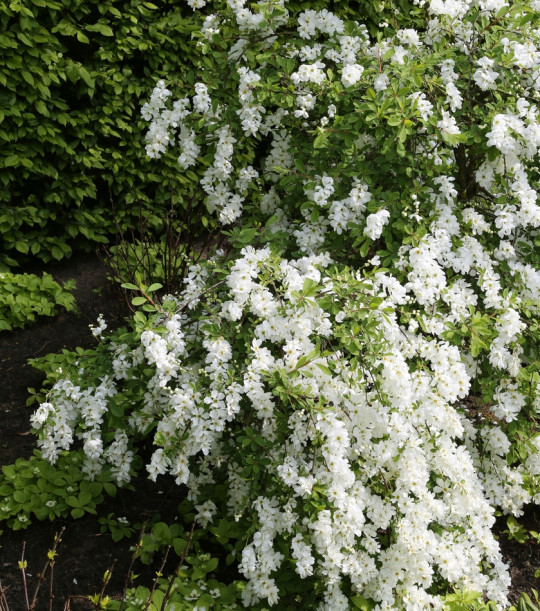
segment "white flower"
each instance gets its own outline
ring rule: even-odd
[[[345,87],[349,87],[356,84],[360,79],[365,68],[357,64],[350,64],[343,67],[342,73],[342,82]]]
[[[107,327],[107,325],[104,319],[102,314],[99,314],[97,321],[97,325],[95,326],[90,325],[90,329],[95,338],[96,337],[97,337],[102,334],[102,333]]]
[[[383,228],[387,223],[391,214],[387,210],[383,208],[376,213],[369,215],[366,220],[366,226],[364,229],[364,234],[373,240],[377,239],[381,236]]]
[[[381,73],[376,79],[374,83],[374,88],[376,92],[382,91],[386,90],[390,82],[390,80],[387,74],[383,73]]]
[[[311,64],[304,64],[299,67],[298,71],[291,74],[291,80],[296,84],[307,82],[312,82],[320,85],[326,77],[324,70],[325,65],[322,62],[318,61]]]
[[[478,86],[483,90],[495,89],[496,87],[495,81],[499,75],[491,69],[495,61],[486,57],[482,57],[476,62],[479,67],[473,75],[473,79]]]
[[[200,505],[196,505],[195,508],[197,512],[195,516],[195,520],[205,529],[209,523],[213,521],[213,518],[217,511],[217,507],[211,500],[207,500],[207,501]]]

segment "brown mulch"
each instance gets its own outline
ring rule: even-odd
[[[43,374],[27,364],[28,359],[79,346],[90,347],[96,342],[89,330],[89,325],[94,324],[99,314],[103,314],[110,326],[118,326],[128,311],[120,294],[107,280],[107,271],[97,256],[81,255],[65,263],[45,269],[59,282],[75,279],[77,286],[75,294],[79,310],[78,314],[62,312],[53,319],[43,319],[26,329],[0,333],[0,465],[11,464],[18,457],[29,457],[37,445],[29,429],[29,418],[35,406],[26,407],[27,387],[40,388]],[[59,520],[53,524],[46,522],[35,522],[27,530],[13,531],[4,526],[0,539],[0,585],[5,588],[11,611],[26,609],[21,572],[18,565],[24,545],[30,597],[39,579],[38,575],[53,544],[54,537],[61,527],[65,527],[54,569],[53,594],[53,609],[63,609],[67,600],[72,611],[93,609],[86,596],[101,591],[105,571],[113,567],[112,578],[104,594],[117,595],[123,591],[131,562],[133,540],[114,543],[109,535],[101,533],[97,517],[86,515],[78,520]],[[155,484],[141,477],[135,484],[136,492],[121,489],[114,499],[107,499],[98,511],[102,517],[112,513],[117,517],[125,516],[133,523],[146,521],[158,516],[165,522],[173,522],[179,500],[177,487],[164,477]],[[540,580],[533,576],[540,567],[540,544],[532,540],[522,545],[509,541],[504,533],[505,520],[501,517],[497,529],[505,560],[511,565],[512,589],[511,598],[514,603],[522,591],[540,590]],[[133,569],[140,574],[138,582],[149,586],[161,559],[155,558],[156,565],[145,567],[138,564]],[[531,530],[540,531],[540,508],[529,507],[522,521]],[[49,608],[49,581],[40,588],[36,610]]]

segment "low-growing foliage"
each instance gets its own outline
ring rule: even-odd
[[[26,326],[40,316],[54,316],[60,307],[68,311],[76,311],[76,304],[72,292],[75,287],[74,281],[68,281],[62,286],[56,282],[50,274],[44,273],[41,277],[33,274],[15,274],[3,271],[0,275],[0,331],[10,330]]]
[[[27,528],[32,522],[33,517],[39,520],[53,520],[59,517],[81,518],[85,513],[96,514],[96,507],[104,500],[103,492],[111,496],[116,495],[116,487],[105,471],[92,481],[88,481],[81,469],[81,457],[74,452],[59,457],[57,466],[53,466],[36,451],[30,459],[19,458],[14,464],[3,466],[0,476],[0,520],[6,521],[8,526],[14,530]]]
[[[123,516],[115,517],[113,513],[109,513],[107,517],[99,518],[100,530],[103,533],[110,532],[112,539],[115,543],[124,538],[128,538],[139,528],[140,530],[141,524],[130,524],[129,520]]]

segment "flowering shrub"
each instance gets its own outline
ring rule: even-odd
[[[194,73],[177,82],[178,100],[161,80],[141,112],[148,121],[147,154],[155,159],[174,145],[179,151],[179,172],[199,179],[202,205],[217,215],[231,241],[231,253],[191,267],[183,291],[137,313],[133,332],[103,337],[99,358],[63,372],[32,418],[43,455],[52,462],[78,438],[86,456],[83,470],[90,479],[108,469],[119,485],[130,480],[141,443],[150,437],[155,447],[146,467],[151,479],[170,472],[185,489],[198,525],[224,543],[247,581],[241,599],[248,608],[300,599],[303,607],[338,610],[370,600],[377,610],[440,608],[448,591],[478,591],[506,606],[509,575],[491,531],[496,508],[519,517],[525,503],[540,501],[538,330],[540,279],[537,250],[540,209],[536,204],[537,160],[540,132],[536,103],[540,87],[538,1],[506,4],[501,0],[431,0],[410,10],[415,27],[384,26],[375,39],[361,23],[345,22],[326,10],[308,10],[290,19],[285,2],[188,2],[193,9],[206,9],[196,48]],[[239,523],[238,545],[231,550],[216,523]],[[289,579],[292,570],[302,579],[300,587]]]

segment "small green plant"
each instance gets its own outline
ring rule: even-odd
[[[219,559],[202,550],[198,541],[194,519],[188,532],[179,524],[169,525],[163,522],[154,523],[148,533],[143,532],[133,550],[132,564],[129,569],[125,590],[119,600],[113,600],[103,595],[110,576],[110,572],[105,573],[101,592],[89,597],[96,609],[108,609],[112,611],[141,611],[166,609],[180,611],[190,611],[194,608],[220,610],[239,608],[240,596],[245,584],[242,580],[227,584],[216,579],[215,571],[220,563]],[[133,562],[137,559],[146,564],[150,563],[157,553],[162,553],[162,559],[153,584],[149,587],[140,585],[127,588],[137,576],[132,573]],[[166,563],[171,561],[174,554],[178,557],[175,570],[167,576],[163,575]]]
[[[33,321],[39,316],[54,316],[60,307],[68,311],[76,311],[75,299],[72,292],[75,288],[75,282],[71,280],[65,283],[63,287],[55,281],[50,274],[44,273],[42,277],[31,274],[15,274],[7,272],[0,274],[0,331],[11,330],[18,327],[23,327]]]
[[[518,523],[518,522],[514,516],[509,516],[507,519],[507,524],[508,528],[502,532],[508,535],[509,540],[514,540],[519,543],[522,544],[529,540],[529,531],[525,527]]]
[[[102,517],[97,521],[101,524],[100,529],[102,533],[110,532],[113,541],[117,542],[124,538],[129,538],[136,530],[141,528],[141,524],[135,524],[131,525],[127,518],[123,517],[119,517],[115,518],[113,513],[109,513],[106,517]]]
[[[497,611],[499,608],[495,602],[491,601],[485,602],[481,593],[477,592],[459,591],[459,590],[446,596],[444,602],[444,607],[445,611]],[[529,594],[522,592],[516,605],[509,606],[508,611],[539,611],[539,602],[538,592],[533,589],[531,591],[534,599],[534,603]]]
[[[527,593],[523,592],[521,595],[517,605],[510,607],[509,611],[539,611],[540,604],[539,595],[535,589],[531,589],[534,600],[534,602],[531,598]]]
[[[41,458],[40,452],[36,451],[29,459],[19,458],[14,464],[3,466],[0,478],[0,521],[7,520],[7,525],[14,530],[27,528],[32,522],[32,517],[42,520],[53,520],[61,516],[65,517],[80,518],[86,513],[97,514],[96,507],[104,500],[103,492],[113,497],[116,493],[116,487],[111,481],[110,475],[104,470],[94,481],[87,481],[81,469],[83,458],[76,453],[60,455],[55,466]]]
[[[497,611],[497,605],[491,601],[485,603],[481,593],[472,591],[463,591],[457,590],[453,593],[446,596],[444,602],[444,607],[445,611],[467,611],[471,610],[478,611]]]

